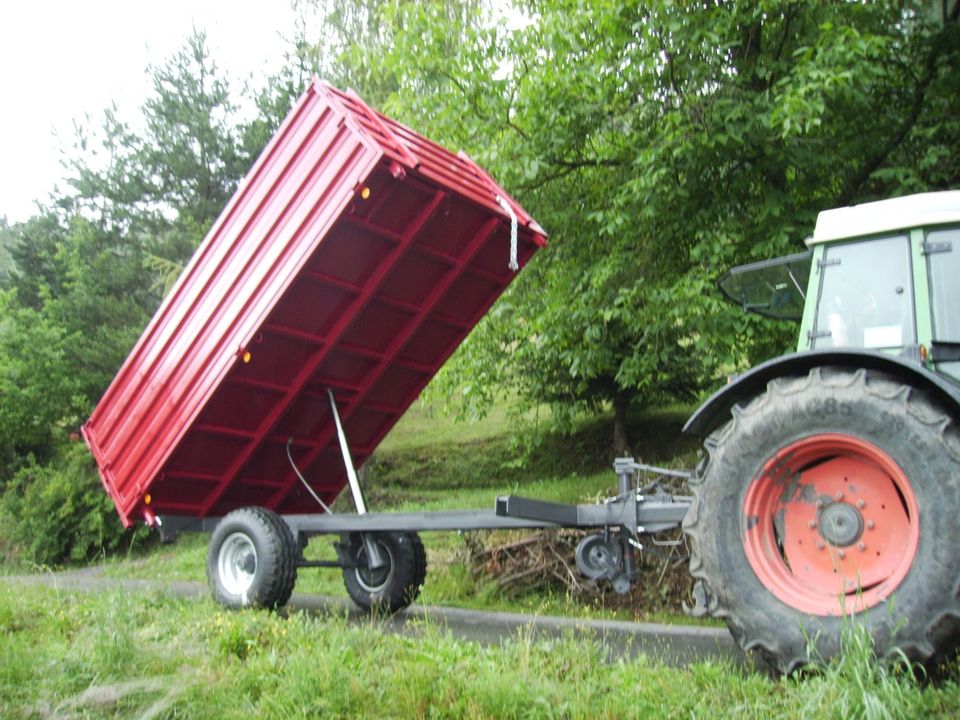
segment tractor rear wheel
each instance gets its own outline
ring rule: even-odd
[[[817,367],[805,377],[779,378],[768,385],[766,392],[733,409],[733,419],[706,439],[707,461],[692,486],[695,499],[683,526],[692,541],[691,573],[704,584],[710,613],[725,620],[744,651],[754,651],[778,671],[789,672],[804,664],[830,658],[840,652],[842,629],[851,625],[850,616],[867,628],[879,655],[899,648],[912,660],[930,663],[944,657],[960,644],[960,553],[955,552],[960,540],[960,432],[952,415],[918,390],[882,373]]]

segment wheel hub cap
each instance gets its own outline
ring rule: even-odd
[[[253,584],[256,575],[257,565],[257,558],[256,549],[251,540],[245,533],[237,532],[226,538],[220,548],[218,556],[217,569],[222,585],[229,593],[244,597]]]
[[[376,593],[382,591],[389,583],[393,576],[395,568],[395,562],[392,551],[388,545],[377,540],[386,563],[383,567],[375,569],[368,568],[366,550],[361,542],[357,554],[357,562],[356,575],[358,582],[363,589],[370,593]]]
[[[819,514],[818,526],[820,530],[820,534],[827,542],[836,547],[847,547],[859,540],[863,533],[864,523],[862,515],[854,506],[847,503],[837,502],[825,507]]]

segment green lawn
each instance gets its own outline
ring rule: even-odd
[[[957,717],[960,713],[960,688],[953,679],[922,683],[907,668],[875,660],[856,628],[851,629],[846,655],[815,674],[779,680],[718,662],[701,662],[678,670],[646,658],[608,662],[601,647],[579,638],[534,642],[526,632],[489,647],[455,639],[442,628],[423,624],[413,636],[386,633],[375,619],[368,625],[349,624],[345,617],[251,611],[225,612],[208,600],[177,600],[163,593],[129,595],[121,591],[70,593],[0,579],[0,717],[354,718],[882,718]],[[490,506],[497,494],[510,492],[567,502],[599,499],[611,493],[616,480],[608,466],[609,420],[583,422],[572,434],[544,433],[521,454],[507,427],[517,421],[502,407],[478,425],[456,425],[424,408],[414,408],[379,450],[367,490],[373,509],[429,509]],[[683,621],[671,573],[685,583],[684,568],[666,573],[662,558],[648,558],[642,588],[653,602],[579,601],[549,588],[517,595],[501,592],[496,579],[469,570],[465,538],[454,533],[424,534],[430,569],[421,602],[536,613]],[[185,535],[174,545],[137,548],[127,558],[108,558],[99,565],[108,576],[204,581],[206,536]],[[649,462],[689,466],[696,459],[696,446],[677,437],[683,408],[639,415],[635,423],[640,457]],[[297,591],[344,595],[338,571],[303,570]],[[329,544],[317,542],[307,550],[312,557],[331,557]],[[958,677],[953,666],[943,676]]]

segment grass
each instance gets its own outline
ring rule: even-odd
[[[960,688],[953,682],[924,686],[901,666],[879,664],[867,644],[853,642],[847,655],[815,676],[777,680],[719,662],[700,662],[679,670],[643,658],[606,663],[602,647],[574,636],[534,643],[525,631],[492,647],[456,640],[440,626],[421,626],[415,634],[397,635],[335,616],[221,611],[208,600],[180,601],[163,595],[75,594],[0,581],[0,717],[9,718],[78,716],[95,718],[153,716],[185,718],[313,717],[426,718],[879,718],[956,717],[960,712]]]
[[[444,414],[438,405],[421,402],[415,402],[406,412],[380,445],[380,449],[392,452],[401,452],[407,450],[417,450],[425,445],[425,437],[429,440],[429,444],[437,446],[448,446],[483,441],[505,435],[508,427],[518,422],[517,413],[510,404],[502,402],[493,406],[488,414],[481,418],[459,422]]]
[[[854,718],[885,719],[960,717],[956,666],[947,668],[938,683],[922,683],[907,665],[877,660],[864,633],[854,625],[845,637],[845,653],[815,673],[778,680],[720,662],[701,662],[679,669],[644,658],[607,662],[604,648],[579,636],[535,643],[525,631],[493,647],[457,640],[441,627],[422,624],[412,636],[386,633],[375,620],[357,626],[344,617],[257,612],[224,612],[208,599],[186,602],[161,593],[129,595],[122,591],[76,594],[0,579],[0,717],[121,717],[236,718],[263,717],[480,718]],[[368,490],[373,507],[412,509],[488,506],[496,494],[510,492],[570,502],[611,494],[615,478],[607,466],[608,420],[584,422],[571,435],[545,433],[521,455],[505,427],[512,415],[501,407],[481,425],[453,426],[421,407],[408,415],[378,452]],[[588,616],[678,620],[676,614],[651,612],[644,605],[629,608],[579,604],[559,593],[543,592],[512,596],[500,592],[494,580],[474,576],[464,563],[464,538],[450,533],[424,534],[431,568],[421,601],[467,607]],[[186,535],[174,546],[149,547],[101,563],[108,576],[203,581],[207,537]],[[696,450],[676,437],[684,409],[670,409],[634,419],[642,458],[649,462],[690,466]],[[339,573],[303,571],[297,591],[343,594]],[[309,549],[314,556],[331,553],[322,546]]]

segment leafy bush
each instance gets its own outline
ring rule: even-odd
[[[94,464],[86,447],[80,442],[59,447],[53,459],[43,466],[31,458],[11,479],[0,503],[0,543],[8,557],[45,564],[85,561],[118,549],[130,536],[118,519],[111,501],[101,485]]]

